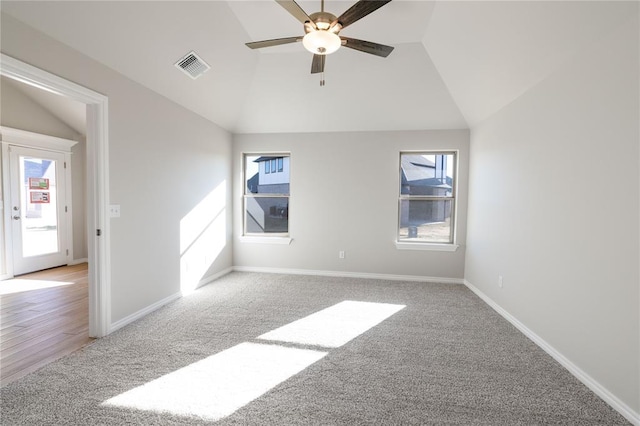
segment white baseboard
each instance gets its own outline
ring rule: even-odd
[[[351,278],[380,279],[381,280],[406,281],[439,283],[454,284],[464,284],[464,280],[460,278],[452,278],[405,275],[380,274],[353,272],[298,269],[274,268],[262,267],[234,266],[232,271],[248,272],[274,273],[296,275],[308,275]]]
[[[178,292],[140,310],[122,319],[111,324],[108,334],[111,333],[143,317],[165,305],[174,301],[182,297],[182,293]],[[233,271],[232,267],[229,268],[214,274],[208,276],[202,279],[198,284],[196,288],[198,288],[210,283],[215,280]]]
[[[182,297],[182,293],[178,292],[163,299],[138,311],[124,318],[112,323],[107,334],[109,334],[145,316],[167,304],[176,300]]]
[[[82,258],[78,259],[74,259],[69,262],[68,265],[71,266],[83,263],[88,263],[88,258]]]
[[[634,425],[640,426],[640,413],[636,412],[576,365],[568,359],[542,338],[535,333],[504,309],[471,283],[465,279],[464,284],[479,297],[499,314],[513,325],[526,336],[558,362],[579,380]]]
[[[226,269],[214,274],[208,276],[201,279],[196,288],[199,288],[212,282],[232,272],[233,272],[234,268],[230,267]]]
[[[248,272],[276,273],[298,275],[310,275],[339,277],[360,278],[402,281],[431,282],[436,283],[461,284],[465,283],[463,279],[419,276],[382,274],[358,273],[339,271],[328,271],[297,269],[267,268],[257,267],[249,267],[233,266],[203,278],[198,284],[196,288],[201,287],[210,283],[233,271]],[[154,311],[167,304],[182,297],[182,293],[178,292],[111,324],[107,334],[111,333]]]

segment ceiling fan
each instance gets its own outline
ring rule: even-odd
[[[293,0],[274,0],[303,24],[305,35],[245,43],[250,48],[255,49],[280,45],[302,41],[304,47],[309,51],[314,54],[311,69],[312,74],[324,72],[326,56],[336,51],[342,46],[385,58],[393,51],[394,47],[338,35],[341,30],[352,24],[390,2],[392,0],[360,0],[338,17],[324,10],[324,0],[321,0],[321,11],[309,15]],[[324,78],[322,78],[319,85],[324,86]]]

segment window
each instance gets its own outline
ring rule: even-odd
[[[417,152],[413,153],[400,153],[399,223],[398,230],[398,242],[421,243],[454,244],[454,229],[456,185],[455,178],[456,174],[457,156],[455,152]]]
[[[253,236],[265,235],[274,236],[287,236],[289,231],[288,227],[289,195],[289,173],[290,157],[286,155],[267,155],[245,154],[243,159],[244,167],[244,235]]]

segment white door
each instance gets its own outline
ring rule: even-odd
[[[13,248],[13,274],[17,275],[67,264],[66,217],[66,209],[65,157],[63,153],[13,146],[9,146],[10,160],[11,203],[10,207]]]

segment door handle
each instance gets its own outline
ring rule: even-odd
[[[21,217],[18,215],[14,215],[13,218],[15,220],[20,220]]]

